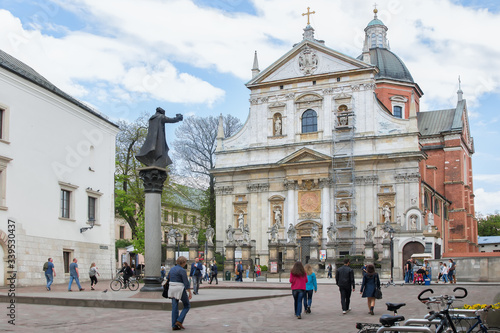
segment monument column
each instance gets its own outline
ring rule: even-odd
[[[162,291],[160,271],[161,267],[161,197],[164,183],[167,178],[167,173],[165,169],[160,167],[150,166],[152,167],[139,168],[139,177],[143,180],[145,192],[145,206],[144,210],[145,216],[145,245],[145,266],[147,274],[144,279],[145,284],[141,291]]]

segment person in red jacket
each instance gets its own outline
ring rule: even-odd
[[[302,306],[303,298],[305,293],[307,280],[307,275],[305,271],[304,267],[300,261],[296,261],[291,271],[290,276],[289,282],[291,283],[292,294],[294,299],[294,311],[296,315],[297,319],[301,319]]]

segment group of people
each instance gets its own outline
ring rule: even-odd
[[[317,280],[311,265],[307,264],[305,266],[298,260],[292,268],[289,281],[291,284],[292,294],[294,301],[294,312],[297,319],[302,319],[302,303],[306,314],[311,313],[311,309],[313,292],[317,292]],[[346,314],[351,311],[350,304],[351,293],[355,291],[354,271],[350,267],[350,259],[344,259],[344,265],[337,270],[335,275],[336,283],[339,288],[342,308],[342,313]],[[360,293],[363,298],[367,298],[367,303],[370,315],[374,315],[375,299],[376,289],[380,290],[380,279],[378,275],[375,271],[374,265],[368,264],[363,272],[363,278]]]
[[[439,262],[439,272],[438,277],[436,282],[439,283],[440,280],[443,280],[444,283],[456,283],[456,263],[450,257],[448,265],[447,264],[443,262]]]
[[[72,262],[69,266],[70,280],[69,279],[68,291],[71,292],[73,282],[74,280],[80,292],[86,290],[81,285],[79,279],[80,275],[77,258],[74,258]],[[54,264],[52,258],[48,258],[47,262],[43,264],[43,269],[46,280],[46,290],[50,292],[53,282],[55,276],[56,278],[56,272]],[[101,276],[100,275],[97,268],[94,262],[90,264],[89,272],[88,272],[91,284],[91,290],[95,290],[94,286],[98,283],[97,276]]]

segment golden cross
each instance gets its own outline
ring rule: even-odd
[[[310,20],[309,19],[311,14],[315,14],[315,11],[311,12],[310,11],[310,7],[307,7],[307,13],[302,13],[302,17],[303,16],[307,15],[308,16],[308,20],[307,24],[309,25],[310,24]]]

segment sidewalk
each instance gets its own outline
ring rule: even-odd
[[[383,299],[376,302],[375,316],[369,316],[366,300],[360,297],[358,284],[351,298],[352,311],[345,315],[341,312],[339,291],[331,279],[320,279],[317,293],[313,297],[312,314],[303,315],[301,320],[297,320],[293,313],[293,301],[287,279],[283,279],[280,284],[276,278],[265,282],[252,282],[250,278],[242,283],[229,281],[219,281],[219,285],[210,285],[203,283],[200,287],[200,294],[193,296],[191,309],[184,323],[187,332],[198,332],[206,328],[214,332],[304,332],[308,331],[323,332],[357,332],[355,326],[356,322],[368,322],[377,323],[380,315],[387,313],[384,302],[403,302],[408,304],[399,311],[407,318],[422,318],[428,311],[425,306],[415,299],[419,292],[430,287],[434,290],[434,295],[452,294],[455,287],[465,287],[470,293],[464,301],[454,303],[458,308],[464,304],[491,303],[500,301],[498,284],[493,285],[477,284],[436,284],[429,286],[411,285],[382,287]],[[96,291],[67,292],[67,284],[54,286],[50,293],[42,286],[16,288],[16,326],[7,325],[7,302],[0,306],[0,331],[36,332],[72,332],[86,330],[105,332],[170,332],[170,300],[163,299],[159,293],[122,291],[114,292],[109,289],[109,281],[100,281]],[[6,302],[7,289],[0,289],[1,301]],[[69,303],[65,306],[53,305],[60,299]],[[31,299],[31,304],[21,302],[22,298]],[[108,307],[102,304],[115,304]]]

